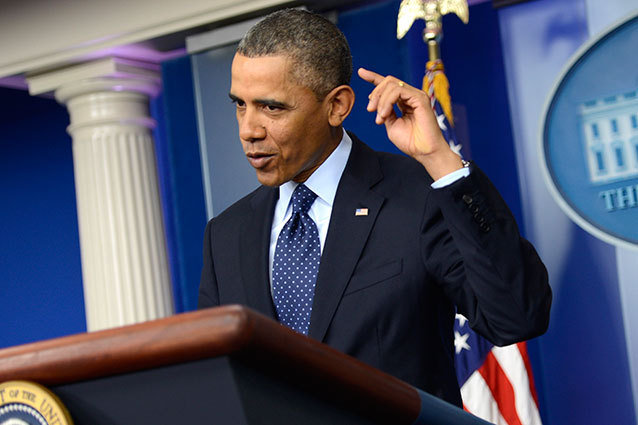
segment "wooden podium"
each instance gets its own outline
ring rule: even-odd
[[[120,328],[59,338],[0,350],[0,383],[11,380],[28,380],[47,386],[61,399],[77,425],[186,424],[250,425],[255,424],[483,424],[487,423],[449,404],[426,394],[403,382],[316,341],[299,334],[245,307],[227,306],[173,316],[168,318]]]

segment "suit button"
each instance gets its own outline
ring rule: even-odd
[[[470,204],[469,207],[470,211],[476,214],[477,212],[478,214],[479,206],[476,204]]]
[[[463,201],[468,205],[472,204],[473,200],[471,196],[466,194],[465,193],[462,197]]]
[[[479,213],[475,213],[473,216],[475,221],[480,224],[486,223],[485,222],[485,218],[481,215]]]
[[[482,222],[480,225],[480,229],[484,232],[486,233],[490,231],[490,227],[488,223],[486,222]]]

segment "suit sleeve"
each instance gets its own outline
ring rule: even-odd
[[[217,283],[212,255],[212,247],[211,243],[212,239],[213,223],[212,219],[207,225],[204,233],[203,250],[203,265],[200,283],[198,302],[198,309],[200,309],[217,306],[219,305],[219,299]]]
[[[507,345],[537,336],[545,332],[548,326],[552,296],[546,269],[531,243],[520,236],[514,217],[496,189],[479,168],[473,165],[470,175],[444,188],[432,190],[427,203],[425,220],[422,231],[422,254],[427,267],[441,285],[447,296],[456,304],[458,311],[468,319],[471,327],[497,345]]]

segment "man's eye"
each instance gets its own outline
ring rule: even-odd
[[[282,109],[280,106],[270,105],[265,105],[265,109],[269,111],[269,112],[273,112],[278,111]]]
[[[237,99],[233,99],[232,102],[233,103],[239,108],[243,108],[245,106],[245,102],[241,100]]]

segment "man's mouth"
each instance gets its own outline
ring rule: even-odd
[[[271,154],[261,153],[256,152],[254,153],[246,153],[246,157],[247,157],[249,162],[253,167],[258,169],[264,167],[267,163],[275,155]]]

